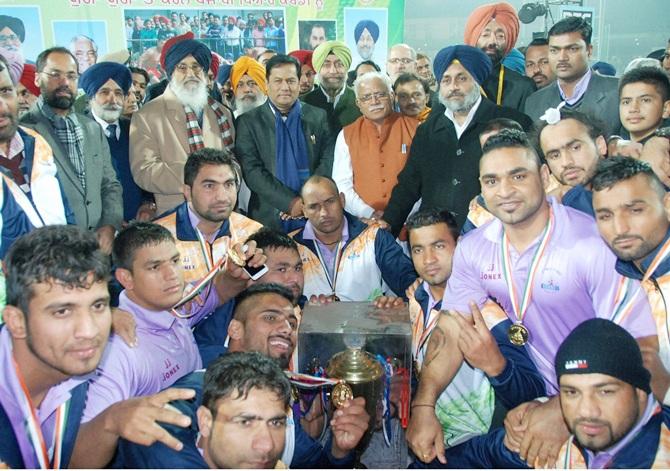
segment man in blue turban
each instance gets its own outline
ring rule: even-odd
[[[131,152],[130,161],[134,179],[143,188],[154,193],[158,214],[171,210],[183,203],[183,168],[189,155],[205,147],[217,149],[232,149],[235,137],[232,114],[229,109],[209,96],[207,75],[212,61],[212,53],[206,45],[198,40],[183,38],[175,42],[166,52],[164,64],[168,79],[168,84],[163,94],[147,103],[133,116],[130,131]]]
[[[151,194],[142,190],[135,182],[131,172],[129,160],[129,140],[130,120],[121,117],[123,106],[132,85],[132,76],[128,67],[114,62],[99,62],[86,70],[81,76],[79,82],[79,87],[84,90],[89,100],[91,116],[101,127],[107,139],[115,172],[123,190],[123,205],[124,221],[130,221],[136,219],[151,219],[155,214],[155,207]]]
[[[460,227],[465,222],[470,202],[480,191],[478,164],[481,153],[479,136],[491,119],[506,118],[516,121],[526,130],[530,127],[531,121],[527,116],[513,109],[500,106],[484,95],[481,87],[491,72],[492,64],[488,56],[478,48],[464,45],[445,47],[435,57],[433,63],[438,89],[439,105],[435,106],[426,121],[419,127],[412,143],[411,156],[401,172],[383,216],[384,221],[390,225],[393,233],[398,234],[415,202],[422,198],[422,208],[443,208],[453,212]]]
[[[375,45],[379,37],[379,27],[373,20],[361,20],[356,26],[354,30],[354,38],[357,46],[357,50],[362,60],[372,60]]]

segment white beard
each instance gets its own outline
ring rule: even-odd
[[[480,90],[478,86],[474,86],[472,90],[469,94],[464,97],[462,102],[457,100],[450,100],[443,98],[441,94],[438,94],[439,100],[443,105],[453,113],[466,113],[470,111],[479,98],[481,94]]]
[[[255,96],[255,101],[241,100],[236,100],[235,105],[236,103],[236,111],[238,116],[252,110],[266,102],[266,96],[260,92],[259,94]]]
[[[200,81],[196,87],[186,86],[181,83],[178,83],[174,80],[170,80],[169,86],[182,105],[189,106],[197,115],[201,114],[208,102],[208,91],[206,83],[204,81]]]
[[[91,109],[96,116],[102,120],[108,123],[113,123],[117,121],[121,115],[123,109],[123,105],[99,105],[93,98],[90,102]]]

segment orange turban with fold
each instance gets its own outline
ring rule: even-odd
[[[505,2],[496,3],[483,5],[475,9],[468,18],[465,27],[464,40],[465,44],[476,47],[477,43],[482,31],[491,20],[495,19],[506,31],[506,48],[504,52],[505,56],[513,48],[518,38],[520,27],[518,16],[516,11],[513,6]]]
[[[248,74],[257,84],[264,94],[267,94],[266,75],[265,67],[254,59],[247,56],[242,56],[233,64],[230,75],[230,78],[233,90],[236,90],[239,82],[243,75]]]

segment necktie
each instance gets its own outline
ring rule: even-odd
[[[107,128],[108,133],[108,137],[113,141],[111,142],[118,142],[117,133],[117,125],[115,124],[109,124]]]

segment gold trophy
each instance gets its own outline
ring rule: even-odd
[[[366,436],[359,445],[358,449],[363,450],[367,444],[381,416],[382,397],[384,390],[384,369],[374,356],[362,349],[365,344],[365,335],[345,334],[344,341],[347,349],[332,356],[328,363],[326,370],[327,377],[340,379],[342,381],[335,385],[331,393],[331,399],[335,407],[341,407],[346,400],[361,396],[365,398],[365,406],[370,418],[370,422]]]

